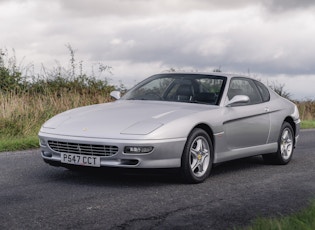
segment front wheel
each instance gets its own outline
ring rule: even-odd
[[[283,165],[289,163],[292,157],[294,149],[294,133],[292,127],[288,122],[284,122],[281,129],[278,141],[278,149],[276,153],[268,154],[263,155],[263,158],[266,162],[271,163]]]
[[[200,183],[204,181],[209,175],[212,167],[213,159],[213,149],[211,140],[208,134],[202,129],[197,128],[192,131],[187,140],[183,153],[181,163],[181,172],[184,180],[189,183]]]

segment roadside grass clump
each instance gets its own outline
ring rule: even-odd
[[[307,99],[307,100],[295,102],[297,104],[300,114],[301,124],[301,128],[304,129],[314,129],[315,127],[315,101],[313,100]]]
[[[301,120],[302,120],[301,124],[301,128],[306,129],[314,129],[315,127],[315,101],[313,100],[307,99],[307,100],[296,102],[297,105],[299,109],[300,115]]]
[[[300,115],[301,120],[312,121],[310,120],[315,120],[315,102],[314,100],[306,99],[308,100],[300,101],[295,102],[297,105],[299,109]]]
[[[256,219],[252,225],[244,228],[242,229],[247,230],[300,230],[314,230],[315,228],[315,201],[312,201],[311,205],[307,208],[297,213],[293,214],[289,216],[278,218],[260,218]]]

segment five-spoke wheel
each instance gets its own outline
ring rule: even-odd
[[[184,180],[190,183],[199,183],[204,181],[209,175],[211,170],[213,159],[213,149],[211,140],[206,132],[203,129],[197,128],[192,131],[187,140],[184,150],[182,158],[182,165],[181,169]]]
[[[286,160],[290,159],[293,152],[293,134],[289,127],[286,127],[283,131],[281,136],[280,147],[280,152],[283,159]]]
[[[276,153],[267,154],[263,155],[264,160],[269,163],[281,164],[283,165],[289,163],[292,157],[294,148],[294,133],[292,127],[288,122],[284,122],[281,128],[281,129],[278,141],[278,149]]]

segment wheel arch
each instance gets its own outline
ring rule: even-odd
[[[293,130],[294,137],[295,137],[296,133],[296,125],[292,117],[289,116],[285,118],[284,122],[286,122],[290,124]],[[294,139],[293,142],[294,140],[294,145],[295,147],[295,138],[292,139]]]
[[[198,128],[203,129],[209,136],[212,143],[213,152],[214,152],[215,146],[215,141],[212,129],[211,128],[211,127],[204,123],[201,123],[197,125],[192,129]]]

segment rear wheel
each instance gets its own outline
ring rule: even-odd
[[[266,162],[271,163],[283,165],[289,163],[292,157],[294,149],[294,133],[292,127],[288,122],[284,122],[281,129],[280,135],[278,141],[278,149],[276,153],[268,154],[263,155],[263,158]]]
[[[211,140],[208,134],[202,129],[197,128],[192,131],[187,140],[183,153],[181,163],[181,172],[184,180],[189,183],[199,183],[204,181],[209,175],[212,167],[213,157],[213,149]]]

